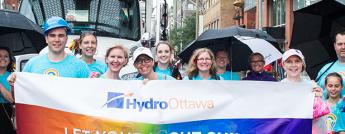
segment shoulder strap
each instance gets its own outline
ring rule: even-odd
[[[215,75],[215,79],[218,80],[220,80],[220,77],[217,75]]]
[[[153,71],[156,72],[157,70],[156,69],[158,66],[158,62],[154,62]]]
[[[333,66],[336,61],[335,61],[333,62],[332,63],[321,75],[319,75],[315,80],[317,83],[323,75]]]

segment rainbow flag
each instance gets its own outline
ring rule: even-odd
[[[104,79],[86,79],[66,78],[26,73],[17,73],[17,79],[15,85],[16,113],[17,117],[17,134],[24,134],[141,134],[263,134],[283,134],[311,133],[313,95],[311,91],[311,85],[305,84],[291,84],[275,82],[240,81],[150,81],[144,86],[141,81],[119,81]]]

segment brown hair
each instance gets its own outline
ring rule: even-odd
[[[210,49],[206,48],[199,48],[194,51],[192,56],[189,61],[188,67],[186,71],[189,78],[191,78],[198,75],[199,71],[196,64],[198,58],[200,54],[206,52],[210,55],[212,63],[210,70],[210,74],[212,78],[216,79],[217,75],[216,76],[215,57],[213,53]]]
[[[253,53],[250,55],[248,60],[250,60],[248,62],[250,63],[255,56],[256,56],[260,57],[263,61],[265,64],[265,59],[263,55],[260,53],[256,52],[254,53]]]
[[[157,44],[156,49],[156,54],[157,52],[158,46],[162,44],[166,44],[169,48],[171,53],[173,53],[173,48],[169,42],[165,41],[161,41]]]
[[[14,70],[15,59],[12,53],[9,48],[5,47],[0,47],[0,50],[4,50],[8,52],[9,56],[9,63],[6,68],[6,71],[11,72],[15,71]]]
[[[74,51],[75,49],[74,55],[81,54],[80,44],[82,43],[83,39],[87,36],[94,36],[96,40],[96,45],[97,43],[97,35],[96,37],[95,32],[83,32],[80,36],[79,38],[74,40],[75,45],[73,47]]]
[[[334,77],[338,78],[342,87],[343,87],[343,81],[342,77],[339,73],[335,72],[328,74],[325,79],[325,88],[327,85],[329,76],[330,77]],[[327,92],[326,100],[327,99],[329,98],[329,92]],[[342,97],[341,93],[340,92],[340,97]]]
[[[127,62],[123,65],[126,66],[128,62],[128,49],[121,44],[117,44],[112,47],[108,48],[105,55],[105,59],[109,56],[110,52],[114,49],[119,49],[123,51],[124,52],[124,56],[126,61]]]

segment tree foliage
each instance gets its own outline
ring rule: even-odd
[[[190,43],[195,39],[196,29],[195,31],[196,27],[195,21],[196,21],[195,13],[191,15],[185,18],[184,17],[183,26],[181,27],[175,27],[170,30],[169,35],[169,41],[176,50],[174,51],[179,52],[182,50]],[[182,48],[181,46],[182,44]]]

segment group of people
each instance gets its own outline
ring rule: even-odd
[[[80,59],[74,56],[66,53],[64,49],[67,42],[67,36],[70,32],[67,22],[59,17],[52,17],[43,25],[45,37],[49,50],[47,54],[43,54],[30,59],[28,63],[24,66],[23,72],[51,75],[63,77],[84,78],[99,78],[121,80],[120,73],[121,69],[126,66],[129,60],[129,52],[123,45],[118,44],[106,50],[105,61],[96,60],[94,56],[97,50],[97,38],[95,34],[91,32],[82,33],[79,39],[75,41],[72,47],[74,55],[80,55]],[[319,74],[320,79],[316,83],[313,81],[307,81],[301,78],[301,74],[306,68],[305,59],[301,51],[294,49],[287,50],[283,55],[282,60],[282,64],[287,76],[280,82],[293,83],[311,83],[312,87],[311,91],[315,93],[314,106],[314,119],[313,132],[319,132],[321,131],[327,133],[334,132],[345,134],[345,104],[343,78],[345,67],[345,32],[336,34],[334,46],[338,57],[338,61],[326,65],[321,70]],[[195,50],[189,61],[186,71],[186,76],[182,77],[177,66],[173,64],[173,49],[169,42],[159,42],[156,46],[156,60],[149,48],[143,47],[137,48],[133,53],[133,66],[137,69],[138,75],[132,80],[143,80],[144,84],[150,80],[241,80],[241,78],[239,74],[228,69],[229,61],[229,53],[224,50],[218,51],[214,54],[210,49],[202,48]],[[2,106],[0,108],[0,133],[6,133],[10,134],[15,132],[10,120],[13,113],[11,104],[14,102],[12,91],[16,76],[12,68],[14,59],[10,51],[6,48],[0,48],[0,102]],[[242,80],[278,81],[263,69],[265,62],[263,55],[259,53],[253,53],[248,60],[251,66],[251,70]],[[321,130],[317,125],[325,123],[317,120],[331,113],[337,117],[335,125],[327,126],[326,130]]]

